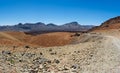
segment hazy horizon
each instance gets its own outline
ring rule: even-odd
[[[14,25],[20,23],[31,23],[42,22],[47,24],[50,23],[54,23],[59,25],[74,21],[77,21],[79,24],[84,25],[99,25],[106,20],[113,17],[118,16],[120,15],[119,1],[117,0],[99,0],[101,1],[95,0],[58,0],[60,1],[56,0],[0,0],[0,25]]]

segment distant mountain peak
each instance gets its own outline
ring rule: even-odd
[[[75,22],[72,22],[64,24],[64,26],[74,27],[73,26],[75,27],[76,25],[77,27],[81,26],[79,23],[74,21]]]
[[[80,25],[78,22],[74,21],[75,22],[65,23],[67,24],[76,25]]]
[[[20,24],[20,26],[24,24],[20,23],[18,23],[19,26]]]
[[[46,25],[44,24],[46,23],[38,22],[34,24],[40,25],[43,24],[41,25]]]
[[[53,23],[49,23],[49,24],[46,25],[48,26],[57,26],[57,25]]]

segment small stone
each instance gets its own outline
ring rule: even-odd
[[[64,69],[62,70],[69,70],[68,67],[67,68],[64,64]]]
[[[71,68],[76,69],[78,68],[78,65],[74,64],[76,65],[72,65]]]
[[[42,70],[43,66],[42,63],[41,65],[40,63],[39,68],[41,68]]]
[[[80,51],[77,52],[80,53]]]
[[[19,60],[19,62],[22,62],[22,60]]]
[[[32,70],[28,73],[38,73],[38,71]]]
[[[5,50],[7,51],[2,51],[2,54],[6,55],[4,54],[10,55],[11,53],[12,52]]]
[[[42,51],[41,53],[40,51],[40,55],[43,55]]]
[[[53,49],[49,49],[50,53],[52,50]]]
[[[49,54],[54,55],[56,54],[53,52]]]
[[[93,54],[90,54],[90,57],[93,57]]]
[[[47,60],[47,63],[51,63],[50,59],[48,62]]]
[[[30,46],[26,45],[25,48],[30,48]]]
[[[61,62],[60,61],[55,59],[54,58],[54,62],[57,64]]]

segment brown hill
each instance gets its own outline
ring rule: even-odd
[[[55,32],[55,33],[41,34],[42,35],[33,36],[30,41],[30,43],[35,45],[38,44],[36,45],[47,46],[60,46],[70,44],[71,40],[72,40],[71,33],[63,32]]]
[[[36,46],[42,46],[46,47],[51,46],[60,46],[70,44],[72,42],[72,38],[74,37],[71,37],[72,33],[64,32],[58,32],[50,33],[35,35],[30,35],[26,34],[23,32],[0,32],[0,45],[4,45],[17,46],[15,45],[20,46],[20,45],[23,46],[27,45]]]
[[[24,42],[26,38],[27,40],[27,36],[22,32],[0,32],[0,45],[4,45],[15,46],[26,45],[24,43],[26,42]]]

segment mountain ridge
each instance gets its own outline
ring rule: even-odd
[[[39,32],[44,31],[59,31],[57,32],[62,31],[84,31],[89,29],[93,27],[93,25],[81,25],[77,22],[74,21],[74,22],[67,23],[62,25],[57,25],[53,23],[46,24],[41,22],[33,23],[23,23],[25,24],[21,23],[16,24],[18,25],[8,26],[0,26],[0,31],[21,31],[26,32],[37,31],[41,31]]]

